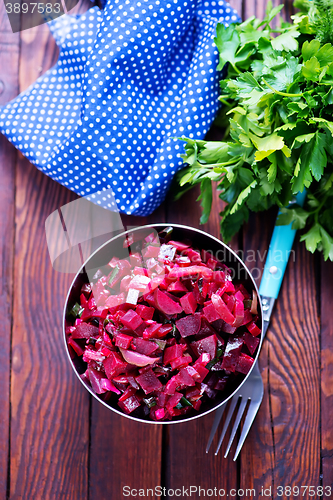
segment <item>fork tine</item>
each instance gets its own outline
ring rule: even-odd
[[[210,434],[207,444],[206,451],[207,454],[209,450],[215,434],[217,430],[219,424],[224,412],[226,406],[225,404],[216,410],[213,425]]]
[[[219,451],[224,437],[229,424],[235,409],[238,399],[239,395],[236,395],[232,398],[228,412],[222,431],[215,454],[216,455],[217,455]]]
[[[246,406],[248,400],[246,398],[242,398],[238,411],[237,415],[232,431],[227,448],[226,452],[225,453],[224,458],[226,458],[230,450],[232,444],[239,425]]]
[[[257,413],[261,403],[262,399],[261,397],[260,401],[251,401],[246,417],[243,427],[242,431],[236,451],[233,459],[235,462],[237,458],[239,453],[240,452],[249,431]]]

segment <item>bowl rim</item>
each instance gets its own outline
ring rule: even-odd
[[[164,222],[158,222],[132,228],[117,234],[101,245],[90,255],[80,267],[73,280],[69,288],[66,298],[64,307],[62,320],[63,338],[67,355],[74,372],[87,391],[100,403],[110,410],[122,416],[141,423],[148,424],[166,425],[183,423],[200,418],[216,410],[228,402],[240,389],[251,374],[258,359],[261,349],[264,337],[263,331],[264,327],[263,311],[261,299],[258,288],[250,271],[234,250],[233,250],[221,240],[210,234],[197,228],[181,224]],[[260,342],[257,349],[257,353],[255,357],[253,365],[242,381],[232,393],[225,399],[218,404],[203,412],[193,416],[177,420],[162,421],[146,420],[125,413],[115,408],[99,398],[97,394],[83,381],[74,364],[69,352],[65,330],[66,312],[69,299],[72,289],[78,277],[86,265],[100,250],[113,241],[124,236],[129,233],[148,228],[154,229],[157,227],[160,229],[171,227],[176,227],[180,229],[184,229],[198,233],[213,240],[227,250],[238,260],[240,264],[246,271],[251,280],[257,295],[260,308],[261,327]]]

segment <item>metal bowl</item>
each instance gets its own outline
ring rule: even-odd
[[[224,404],[238,391],[252,371],[254,364],[247,376],[239,374],[232,383],[214,399],[201,406],[200,410],[194,415],[185,415],[174,418],[169,421],[155,421],[135,415],[135,413],[128,415],[120,410],[113,398],[106,402],[102,399],[102,395],[97,395],[88,384],[80,377],[86,371],[86,364],[81,357],[69,352],[65,330],[68,307],[78,301],[82,284],[91,282],[91,277],[96,270],[104,266],[115,256],[120,258],[124,257],[123,243],[130,234],[134,234],[135,239],[142,239],[153,230],[160,234],[166,227],[173,227],[171,240],[190,240],[194,248],[209,250],[231,269],[234,276],[233,280],[237,283],[241,281],[249,292],[256,291],[258,298],[259,325],[261,322],[261,332],[260,341],[255,359],[256,362],[259,355],[263,339],[262,305],[256,284],[245,264],[234,251],[218,239],[201,230],[177,224],[158,223],[135,228],[117,235],[101,246],[90,256],[80,269],[73,281],[68,293],[65,304],[63,316],[63,336],[67,353],[71,366],[81,382],[96,400],[114,412],[133,420],[154,424],[172,424],[195,419],[207,414]]]

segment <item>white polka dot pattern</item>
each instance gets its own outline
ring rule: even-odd
[[[128,214],[148,215],[162,202],[173,176],[182,163],[179,155],[182,151],[182,144],[174,139],[181,136],[203,138],[218,111],[218,83],[221,75],[216,72],[218,54],[213,40],[218,20],[226,25],[240,20],[236,12],[223,0],[141,0],[134,3],[130,0],[109,0],[101,12],[96,6],[81,16],[63,16],[48,24],[60,48],[58,63],[15,99],[0,109],[0,129],[17,148],[42,171],[66,187],[106,208],[115,209]],[[113,191],[114,199],[107,193]]]

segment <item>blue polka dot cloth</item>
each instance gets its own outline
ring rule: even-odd
[[[203,139],[217,112],[220,74],[216,71],[218,53],[213,40],[217,22],[223,22],[226,26],[240,20],[235,10],[222,0],[139,0],[108,0],[102,11],[95,6],[82,15],[66,15],[47,23],[61,51],[57,64],[11,102],[0,108],[0,131],[38,168],[53,179],[80,195],[106,208],[129,214],[148,215],[162,202],[175,172],[182,166],[183,142],[175,139],[182,136]]]

